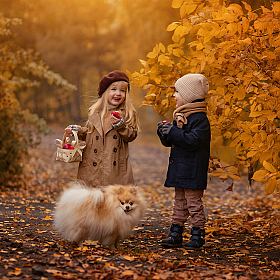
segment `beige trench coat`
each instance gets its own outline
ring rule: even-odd
[[[111,125],[108,126],[107,130],[104,134],[99,113],[95,113],[89,118],[94,127],[94,131],[92,133],[88,133],[88,127],[79,127],[79,131],[78,134],[80,139],[86,141],[86,146],[83,152],[83,159],[79,165],[77,179],[81,180],[91,187],[104,186],[114,184],[124,184],[122,185],[134,184],[132,169],[129,157],[129,150],[128,143],[134,140],[137,136],[137,132],[133,127],[129,127],[124,123],[121,127],[115,128]],[[123,109],[121,114],[124,115]]]

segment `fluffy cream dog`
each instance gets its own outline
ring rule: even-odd
[[[58,203],[55,213],[55,224],[57,231],[64,238],[81,245],[84,240],[89,239],[99,241],[102,245],[107,246],[111,249],[115,249],[119,241],[128,237],[131,233],[133,228],[140,220],[144,215],[146,206],[143,195],[139,187],[133,186],[114,185],[101,188],[88,188],[76,182],[71,188],[64,191]]]

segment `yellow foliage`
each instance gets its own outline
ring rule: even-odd
[[[172,88],[178,78],[188,73],[203,73],[208,79],[211,86],[207,97],[208,105],[208,115],[212,129],[212,149],[218,150],[225,146],[235,149],[236,167],[247,167],[254,166],[252,179],[258,181],[267,181],[266,192],[271,194],[276,188],[276,181],[280,179],[280,160],[278,156],[280,148],[279,142],[280,138],[280,14],[280,2],[274,2],[271,8],[263,7],[256,14],[247,2],[243,1],[241,5],[237,4],[227,5],[227,1],[211,0],[207,1],[199,0],[195,1],[173,0],[172,7],[180,10],[181,19],[169,24],[166,30],[172,33],[173,44],[164,46],[160,43],[147,55],[148,60],[142,63],[143,67],[140,71],[132,74],[134,84],[149,89],[143,104],[153,106],[159,114],[166,114],[172,104]],[[241,180],[237,170],[220,169],[215,167],[212,175],[225,179]]]

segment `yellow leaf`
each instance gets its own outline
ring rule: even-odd
[[[258,153],[258,151],[249,151],[247,154],[247,158],[248,158],[252,157]]]
[[[182,4],[184,1],[185,0],[173,0],[172,3],[172,8],[180,8]]]
[[[265,190],[267,194],[272,194],[274,191],[276,187],[277,183],[277,182],[275,178],[270,178],[267,182],[265,186]]]
[[[149,81],[149,77],[147,76],[143,76],[140,78],[139,79],[137,83],[137,86],[142,87],[148,83]]]
[[[181,25],[177,27],[174,32],[174,35],[180,37],[180,38],[184,36],[185,34],[185,32],[187,28],[186,26]]]
[[[237,181],[243,181],[240,176],[233,174],[228,174],[228,176],[232,179],[236,180]]]
[[[254,23],[254,28],[258,30],[265,30],[267,26],[267,22],[266,21],[256,20]]]
[[[47,216],[46,215],[45,220],[51,220],[53,219],[49,216]]]
[[[231,22],[233,23],[229,23],[227,26],[228,32],[228,34],[233,36],[234,35],[237,33],[238,29],[238,24],[234,22]]]
[[[159,43],[160,52],[161,50],[164,54],[165,52],[165,46],[161,43]]]
[[[221,179],[227,179],[229,177],[228,174],[224,173],[224,174],[218,177]]]
[[[245,17],[243,17],[242,20],[242,27],[243,33],[246,33],[248,31],[249,27],[249,22],[247,18]]]
[[[222,135],[226,138],[231,138],[232,134],[232,133],[228,131]]]
[[[159,53],[152,51],[154,52],[149,52],[147,56],[149,58],[156,58],[158,54]]]
[[[280,12],[280,2],[278,1],[279,2],[275,2],[274,1],[272,10],[275,14],[279,14]]]
[[[123,256],[124,259],[130,261],[134,261],[135,259],[136,258],[126,255],[128,256]]]
[[[253,21],[257,19],[258,17],[258,15],[257,14],[250,11],[248,13],[248,19],[249,21]]]
[[[166,30],[167,31],[172,31],[179,25],[178,22],[174,22],[170,24],[169,24]]]
[[[238,4],[230,4],[228,8],[226,9],[229,11],[233,11],[236,15],[240,16],[243,15],[243,11],[240,5]]]
[[[226,22],[235,22],[237,19],[236,15],[232,13],[227,13],[229,12],[223,14],[223,20]]]
[[[22,272],[20,268],[15,268],[14,275],[19,276]]]
[[[203,56],[201,60],[201,72],[202,72],[205,66],[206,62],[206,58],[203,54]]]
[[[240,141],[240,136],[238,136],[235,140],[230,143],[230,147],[233,147],[237,145]]]
[[[242,2],[244,6],[247,11],[251,12],[252,8],[251,7],[247,2],[243,1]]]
[[[263,164],[264,168],[265,168],[272,173],[276,173],[277,171],[275,167],[270,163],[266,161],[264,161]]]
[[[178,48],[174,48],[173,51],[173,55],[179,57],[181,57],[184,53],[184,51],[183,50]]]
[[[227,171],[235,174],[239,174],[239,171],[237,167],[233,166],[232,166],[228,169],[229,170]]]
[[[240,86],[238,90],[234,93],[234,98],[237,98],[238,100],[242,100],[246,97],[246,93],[244,87]]]
[[[131,270],[125,270],[122,274],[122,276],[129,276],[134,275],[134,272]]]
[[[196,9],[197,5],[198,4],[193,3],[189,3],[187,4],[183,4],[180,9],[180,15],[182,19],[185,15],[189,15],[190,14]]]
[[[255,172],[252,178],[253,180],[258,181],[266,181],[265,175],[266,176],[270,174],[265,170],[261,169],[263,170],[259,170]]]

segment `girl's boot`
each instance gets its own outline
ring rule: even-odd
[[[177,224],[172,224],[170,230],[170,232],[167,238],[162,240],[162,241],[161,245],[164,247],[178,247],[182,246],[182,240],[183,226],[181,226]]]
[[[205,235],[205,230],[200,228],[199,226],[194,226],[191,231],[191,235],[192,235],[189,242],[184,245],[185,248],[188,249],[196,249],[201,248],[205,243],[205,239],[204,241]]]

